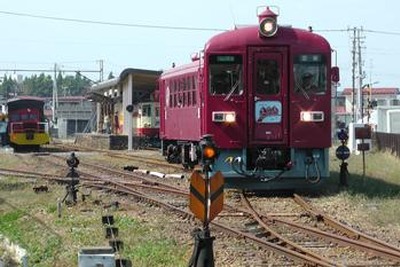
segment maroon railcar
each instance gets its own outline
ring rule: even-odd
[[[323,37],[310,31],[288,27],[277,26],[277,15],[267,7],[259,16],[259,25],[239,28],[216,35],[206,43],[204,51],[189,64],[165,71],[159,79],[160,97],[160,135],[167,160],[171,162],[181,162],[190,168],[199,162],[199,142],[204,135],[211,134],[219,150],[219,156],[212,168],[223,172],[228,186],[252,189],[285,188],[297,188],[314,184],[329,176],[328,152],[331,142],[331,47]]]

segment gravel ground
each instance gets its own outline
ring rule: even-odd
[[[308,198],[312,204],[335,218],[339,218],[353,227],[371,235],[377,236],[395,246],[399,246],[400,238],[400,227],[398,221],[394,221],[378,224],[375,217],[379,215],[381,204],[380,199],[374,200],[357,201],[345,193],[338,193],[332,195]],[[297,266],[292,262],[284,257],[264,249],[256,247],[240,239],[226,236],[211,226],[211,233],[216,238],[214,242],[215,266]],[[125,199],[121,199],[122,206],[125,214],[139,219],[141,223],[154,227],[162,227],[167,237],[175,240],[179,245],[193,247],[194,240],[190,233],[196,228],[202,226],[199,221],[180,217],[169,213],[159,208],[142,203],[133,203]],[[302,213],[301,209],[293,205],[290,198],[275,196],[251,197],[252,204],[262,213],[284,212],[289,213]],[[18,165],[22,169],[34,171],[40,171],[43,167],[38,159],[27,154],[10,155],[6,154],[9,166]],[[121,168],[125,165],[134,165],[136,162],[127,162],[126,160],[106,158],[102,161],[104,165],[111,165]],[[90,153],[78,154],[81,162],[87,160],[101,161],[99,155]],[[235,193],[227,192],[225,196],[226,202],[235,205],[241,205]],[[186,178],[182,180],[170,179],[171,183],[180,185],[185,188],[189,188],[189,182]],[[157,152],[145,152],[146,156],[157,158],[161,158]],[[46,170],[50,173],[56,173],[60,175],[65,175],[66,171],[61,173],[55,170]],[[228,216],[215,219],[222,221],[230,220]],[[164,167],[153,171],[167,172]],[[152,168],[140,163],[143,168]],[[192,251],[187,251],[188,260]],[[189,173],[184,176],[189,177]],[[374,216],[370,217],[372,212]]]

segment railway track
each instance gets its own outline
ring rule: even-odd
[[[302,212],[282,211],[278,213],[259,213],[246,195],[241,194],[241,205],[229,201],[225,206],[222,216],[216,218],[211,224],[214,229],[234,237],[239,237],[251,243],[285,257],[296,263],[318,266],[397,266],[400,261],[400,250],[396,247],[360,232],[338,221],[309,205],[307,201],[298,195],[294,195],[291,199],[297,210],[301,208]],[[131,173],[89,163],[85,163],[83,170],[79,170],[83,184],[89,187],[130,196],[142,202],[146,202],[159,206],[180,216],[193,220],[194,218],[188,207],[187,201],[189,192],[187,186],[179,185],[172,183],[165,183],[161,180],[143,173]],[[7,169],[0,169],[0,173],[10,175],[18,175],[33,178],[43,178],[57,181],[63,178],[47,174]],[[65,158],[61,157],[49,159],[49,164],[58,165],[65,170]],[[322,224],[325,226],[313,227],[304,225],[301,218],[305,218],[314,225]],[[345,248],[346,252],[350,249],[344,261],[341,248]],[[263,256],[259,255],[261,262]]]
[[[151,164],[168,168],[173,169],[177,171],[186,171],[181,164],[175,164],[167,163],[164,159],[160,157],[148,156],[139,155],[138,153],[133,153],[135,154],[130,153],[114,151],[102,149],[96,149],[87,147],[72,145],[74,144],[55,144],[54,147],[61,150],[66,151],[70,151],[93,152],[97,152],[110,157],[130,160],[136,162]],[[150,150],[154,152],[154,149]]]
[[[299,205],[306,211],[306,215],[311,216],[318,222],[321,222],[330,228],[322,230],[318,227],[311,227],[299,222],[295,222],[286,218],[274,217],[273,218],[258,213],[252,206],[247,198],[243,193],[242,200],[247,210],[243,212],[251,212],[251,218],[255,221],[259,231],[257,235],[262,236],[274,243],[278,244],[292,250],[308,256],[312,259],[317,259],[333,266],[341,265],[340,262],[345,262],[344,266],[377,266],[381,264],[385,266],[397,266],[400,261],[400,249],[345,225],[339,221],[317,210],[310,205],[302,198],[298,195],[293,195],[293,202]],[[333,248],[334,254],[341,249],[335,249],[340,246],[347,248],[351,248],[355,251],[346,256],[344,261],[342,257],[335,258],[333,255],[327,258],[319,253],[315,253],[310,250],[310,243],[319,244],[318,247],[314,245],[317,251],[324,249],[326,254],[327,250]],[[292,241],[297,233],[303,237],[296,243]],[[282,234],[272,229],[284,229]],[[305,240],[311,240],[306,246],[298,244],[306,244]],[[288,232],[292,233],[290,238],[286,237]],[[363,259],[365,257],[372,259],[368,261]],[[375,257],[380,257],[377,261]],[[290,217],[298,219],[294,216]]]

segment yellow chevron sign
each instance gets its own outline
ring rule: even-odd
[[[202,177],[199,172],[194,171],[191,176],[190,193],[189,206],[194,215],[203,222],[210,222],[222,211],[223,207],[223,194],[224,178],[221,172],[219,171],[211,177],[210,176],[209,187],[206,179]]]

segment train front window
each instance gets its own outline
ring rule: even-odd
[[[209,75],[210,85],[210,93],[213,95],[226,95],[226,98],[228,98],[232,95],[239,95],[243,93],[243,74],[242,67],[243,69],[242,59],[242,55],[211,55],[209,59],[209,67],[210,71]]]
[[[280,89],[280,74],[278,62],[276,60],[266,59],[258,59],[256,65],[257,68],[256,73],[256,91],[258,94],[271,95],[279,93]]]
[[[304,95],[307,99],[311,94],[321,95],[326,93],[327,87],[327,70],[326,61],[324,56],[320,54],[303,54],[295,57],[294,68],[294,92]]]

